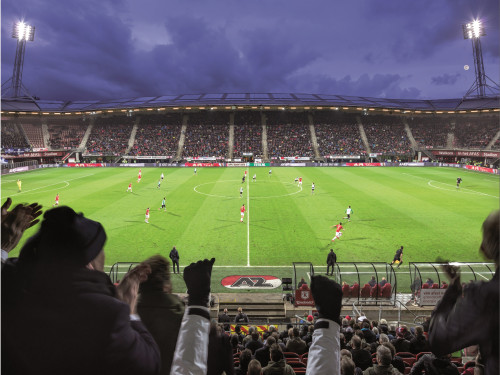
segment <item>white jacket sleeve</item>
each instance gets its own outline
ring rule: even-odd
[[[339,324],[331,320],[323,319],[319,319],[315,324],[315,328],[312,339],[312,343],[309,351],[306,375],[340,375],[340,328]]]
[[[191,375],[205,375],[207,371],[209,331],[210,327],[209,312],[208,308],[201,306],[189,306],[186,310],[183,318],[178,336],[171,369],[170,374]]]

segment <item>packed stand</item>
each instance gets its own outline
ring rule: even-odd
[[[67,121],[63,121],[65,122],[60,124],[54,124],[51,120],[48,124],[48,131],[50,136],[49,140],[51,149],[74,149],[78,148],[88,127],[88,123],[82,121],[82,122],[78,124],[74,123],[67,123]]]
[[[243,153],[253,153],[253,157],[261,157],[263,153],[262,144],[262,120],[260,112],[236,112],[234,118],[233,158],[241,158]]]
[[[445,148],[447,145],[448,134],[453,132],[453,128],[449,120],[432,117],[433,118],[422,118],[408,119],[408,123],[414,138],[419,147],[423,149],[441,148]]]
[[[128,155],[137,156],[175,156],[177,152],[181,130],[181,125],[179,124],[174,125],[170,124],[141,124],[138,127],[132,149],[129,151]]]
[[[410,141],[409,141],[403,124],[400,119],[394,119],[391,121],[386,118],[375,116],[367,116],[363,118],[363,126],[372,153],[376,153],[386,155],[408,155],[412,153]],[[389,125],[388,122],[392,122]]]
[[[314,157],[314,153],[309,126],[305,124],[300,125],[284,124],[279,125],[267,125],[267,135],[268,153],[269,157]]]
[[[460,118],[456,120],[454,133],[455,135],[455,143],[454,148],[475,149],[484,150],[492,140],[499,130],[498,117],[487,117],[481,116],[481,117],[473,120]]]
[[[43,134],[41,124],[23,124],[21,125],[32,148],[46,148],[43,137]]]
[[[186,129],[184,145],[183,157],[208,157],[225,158],[228,150],[229,126],[227,125],[215,124],[188,124]]]
[[[22,132],[16,124],[5,121],[2,121],[1,128],[1,143],[2,151],[8,149],[26,149],[30,147],[29,143],[28,143],[26,138]]]
[[[355,123],[348,124],[344,123],[339,123],[335,124],[321,124],[315,125],[315,129],[320,155],[324,156],[331,155],[365,155],[366,151],[360,134],[358,125]]]
[[[498,282],[500,211],[493,211],[483,223],[483,240],[479,249],[486,259],[494,260],[496,268],[495,277],[489,282],[478,282],[462,287],[458,268],[448,264],[443,267],[451,282],[428,322],[411,329],[404,325],[397,327],[384,320],[372,321],[365,316],[354,318],[340,316],[343,295],[341,285],[324,276],[311,276],[310,288],[315,304],[315,316],[308,316],[301,328],[290,326],[281,333],[273,326],[263,333],[250,326],[247,335],[242,334],[242,324],[249,326],[249,320],[241,308],[233,319],[224,311],[217,322],[211,321],[209,308],[211,275],[215,259],[199,261],[184,268],[183,275],[187,290],[187,303],[182,302],[172,291],[169,260],[160,255],[152,256],[128,272],[115,287],[104,271],[106,233],[102,225],[64,206],[45,211],[39,230],[25,242],[17,259],[9,259],[7,254],[17,246],[24,231],[38,223],[42,207],[36,203],[19,205],[10,211],[12,201],[9,197],[2,207],[2,371],[6,373],[95,374],[264,374],[352,375],[409,374],[471,374],[469,367],[485,375],[498,374],[499,365],[498,308],[500,287]],[[448,354],[472,345],[478,345],[478,354],[474,362],[464,363]],[[234,335],[226,332],[229,322],[235,323]]]
[[[91,154],[118,155],[123,155],[127,149],[133,125],[134,119],[130,117],[126,117],[122,117],[102,118],[96,119],[90,135],[86,145],[87,152]]]

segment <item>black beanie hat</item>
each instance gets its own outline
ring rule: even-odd
[[[103,248],[106,239],[106,235],[103,226],[98,222],[85,218],[82,213],[77,214],[74,210],[66,206],[61,206],[45,212],[40,231],[36,234],[37,240],[38,255],[40,258],[73,263],[80,266],[85,266],[95,258]]]

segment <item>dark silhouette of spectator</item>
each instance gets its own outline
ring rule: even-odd
[[[382,278],[379,284],[381,286],[379,287],[383,287],[386,283],[387,285],[387,282],[386,277],[382,277]]]
[[[428,287],[432,287],[434,283],[434,282],[431,278],[427,278],[426,280],[426,284],[427,284],[430,286]]]
[[[288,338],[286,345],[286,348],[287,352],[292,352],[296,353],[300,355],[304,354],[307,350],[307,344],[300,338],[299,331],[296,327],[289,329]]]
[[[262,369],[263,375],[294,375],[295,373],[290,365],[286,364],[283,353],[280,348],[278,344],[273,344],[270,349],[270,360],[267,366]]]
[[[305,280],[303,276],[297,285],[297,288],[301,288],[303,284],[304,285],[308,285],[307,284]]]
[[[377,282],[375,276],[372,276],[370,281],[368,283],[372,288],[376,286],[374,285],[377,285]]]
[[[137,304],[137,311],[147,329],[152,335],[160,350],[162,366],[161,367],[161,374],[170,374],[177,338],[184,313],[184,304],[177,295],[171,294],[172,287],[170,277],[170,265],[167,259],[160,255],[155,255],[140,263],[151,268],[151,273],[146,281],[141,284],[139,288],[139,296]]]
[[[420,326],[416,326],[415,329],[415,335],[410,341],[410,349],[409,351],[414,354],[417,354],[421,352],[428,352],[429,350],[429,346],[427,340],[427,339],[423,333],[423,328]]]
[[[401,328],[403,327],[399,327],[396,331],[396,338],[390,342],[394,346],[396,350],[396,353],[403,352],[409,352],[410,346],[410,342],[403,337],[405,337],[405,333],[404,329]]]
[[[218,322],[221,323],[223,323],[224,330],[227,332],[231,331],[230,330],[230,324],[229,324],[231,320],[228,314],[228,309],[226,308],[224,308],[223,313],[219,314],[218,318]]]
[[[437,357],[433,354],[425,354],[414,364],[411,370],[410,375],[422,375],[425,371],[425,375],[458,375],[460,374],[456,366],[450,360],[450,355],[445,355],[441,357]]]
[[[432,314],[429,330],[429,344],[432,351],[437,357],[478,343],[486,375],[498,374],[499,365],[499,338],[498,334],[499,328],[499,296],[500,292],[499,275],[499,245],[500,211],[496,210],[487,217],[483,224],[483,238],[479,250],[486,259],[494,260],[496,269],[495,274],[491,281],[468,284],[466,288],[462,288],[459,271],[455,267],[448,265],[444,269],[450,280],[449,286]]]
[[[271,336],[267,338],[265,346],[255,351],[255,359],[257,359],[260,363],[262,367],[268,366],[267,365],[270,359],[270,347],[274,344],[276,344],[276,339],[271,334]]]
[[[337,257],[333,249],[330,249],[330,251],[327,256],[327,271],[326,273],[328,276],[330,267],[332,268],[330,275],[333,275],[334,270]]]
[[[363,375],[375,375],[390,374],[397,375],[401,373],[395,368],[391,364],[392,360],[391,351],[385,346],[382,345],[377,348],[376,356],[377,364],[374,366],[367,369],[363,371]]]
[[[368,320],[364,320],[366,321],[363,321],[362,326],[363,328],[361,330],[363,333],[363,337],[366,342],[366,343],[370,344],[376,341],[376,337],[375,333],[371,330],[370,322]]]
[[[254,331],[251,335],[251,340],[249,340],[245,346],[246,349],[250,349],[252,352],[252,354],[255,354],[255,351],[263,347],[264,345],[260,340],[260,336],[258,332],[256,331]]]
[[[357,367],[361,368],[363,371],[372,366],[372,359],[371,355],[369,351],[361,348],[361,339],[358,335],[354,335],[351,340],[351,348],[352,358]]]
[[[239,366],[234,369],[234,371],[235,375],[246,375],[250,361],[252,360],[252,354],[251,350],[247,349],[245,349],[240,353],[239,360]]]
[[[388,348],[391,352],[392,360],[391,364],[392,363],[393,367],[397,369],[401,374],[404,374],[405,370],[405,364],[402,358],[396,355],[396,350],[394,346],[389,342],[384,342],[380,344]]]
[[[245,349],[243,345],[240,344],[239,338],[237,334],[234,334],[230,336],[230,341],[232,348],[232,350],[233,354],[234,354],[241,351]]]
[[[174,246],[170,252],[169,255],[169,257],[172,261],[173,272],[174,274],[176,273],[175,271],[177,265],[177,273],[179,273],[179,255],[178,251],[175,246]]]
[[[222,328],[217,325],[215,321],[211,323],[209,335],[207,369],[207,375],[234,375],[234,365],[232,349],[230,341],[230,337],[223,332]]]
[[[2,372],[16,374],[108,374],[118,372],[122,374],[157,374],[160,369],[160,353],[153,338],[135,313],[135,308],[139,283],[145,280],[150,269],[141,265],[127,274],[116,289],[104,271],[104,253],[103,248],[106,238],[105,230],[100,223],[88,219],[64,205],[45,212],[40,230],[25,243],[16,262],[9,260],[2,271]]]
[[[238,313],[235,317],[235,318],[234,322],[238,324],[246,323],[250,323],[249,322],[248,316],[244,313],[243,314],[243,309],[240,307],[238,307]]]

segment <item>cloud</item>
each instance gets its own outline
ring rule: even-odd
[[[444,74],[440,76],[432,77],[431,83],[434,85],[454,85],[458,80],[460,76],[461,75],[457,73],[452,75],[448,74]]]

